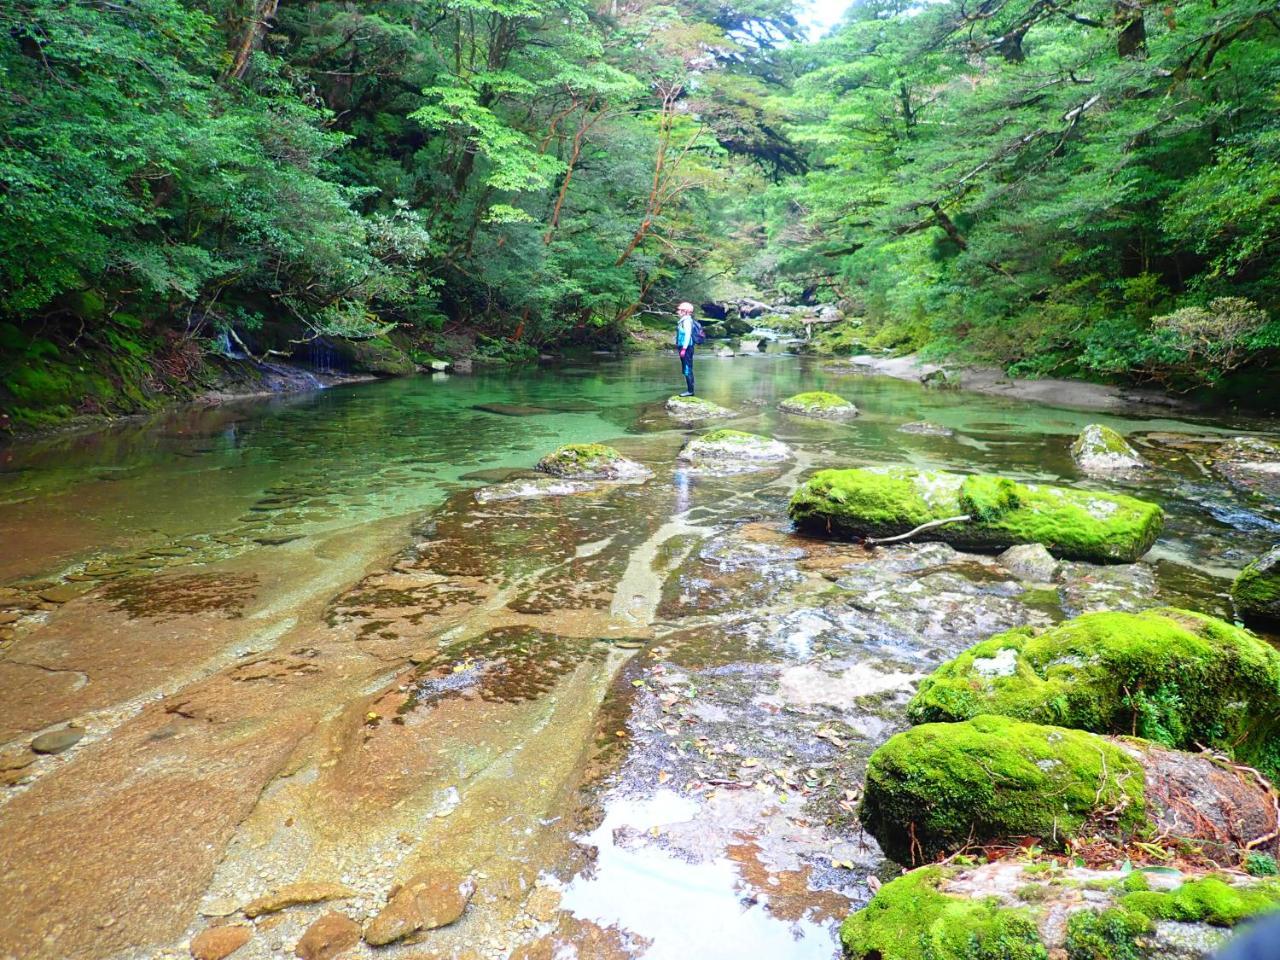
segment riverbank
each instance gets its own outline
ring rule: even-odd
[[[1104,412],[1161,408],[1168,410],[1188,411],[1195,407],[1190,401],[1156,390],[1068,379],[1028,379],[1011,377],[997,366],[972,364],[951,365],[926,362],[917,355],[888,356],[861,354],[849,358],[847,363],[862,372],[918,382],[926,382],[933,378],[933,385],[1043,404]]]

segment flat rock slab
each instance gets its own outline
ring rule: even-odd
[[[30,745],[33,752],[43,754],[56,754],[66,751],[79,742],[85,735],[85,731],[79,728],[70,727],[63,729],[43,734],[35,738]]]
[[[370,945],[381,946],[405,939],[418,932],[446,926],[457,921],[465,910],[475,889],[473,882],[447,871],[417,876],[403,886],[366,928],[364,938]]]
[[[190,947],[190,953],[195,960],[221,960],[233,954],[252,939],[253,929],[246,925],[229,925],[215,927],[204,930],[193,938]]]
[[[302,960],[333,960],[341,953],[357,945],[361,937],[361,927],[345,915],[335,912],[329,912],[320,917],[310,925],[296,945],[294,954]]]
[[[665,406],[667,413],[675,419],[689,422],[730,417],[734,415],[733,411],[712,402],[699,397],[687,397],[673,396],[668,399]]]
[[[599,484],[594,482],[544,476],[536,479],[522,479],[496,484],[477,490],[474,495],[477,502],[483,504],[513,500],[542,498],[586,493],[598,488]]]

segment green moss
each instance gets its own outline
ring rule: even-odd
[[[1084,615],[1040,632],[1017,627],[974,646],[926,677],[907,709],[912,722],[960,721],[983,713],[1102,733],[1136,735],[1179,749],[1197,749],[1197,744],[1211,744],[1275,775],[1274,754],[1280,738],[1280,654],[1249,632],[1212,617],[1174,608],[1159,608],[1141,613],[1097,612]]]
[[[1280,623],[1280,544],[1252,562],[1236,577],[1231,589],[1232,597],[1241,616],[1247,619],[1255,619],[1263,622]]]
[[[1122,883],[1123,890],[1127,892],[1137,892],[1149,890],[1149,882],[1145,874],[1140,871],[1136,870],[1129,873],[1124,879]]]
[[[705,434],[698,439],[709,443],[724,444],[735,444],[748,445],[760,442],[768,442],[768,438],[746,432],[730,429],[718,429]]]
[[[1229,927],[1254,916],[1280,909],[1280,881],[1269,880],[1245,886],[1235,886],[1216,876],[1211,875],[1184,884],[1170,891],[1149,891],[1126,894],[1119,902],[1122,908],[1153,920],[1169,920],[1185,922],[1200,922]]]
[[[1246,872],[1255,877],[1268,877],[1280,874],[1280,866],[1273,855],[1254,851],[1248,854],[1245,859],[1244,866]]]
[[[1029,911],[1002,907],[997,899],[965,899],[944,894],[937,888],[946,875],[941,868],[924,868],[899,877],[882,887],[864,909],[846,919],[839,932],[845,955],[852,960],[1044,960],[1048,956]]]
[[[1148,550],[1160,531],[1164,517],[1159,506],[1129,497],[1017,482],[1005,478],[981,475],[966,477],[947,473],[893,468],[877,470],[824,470],[817,473],[794,493],[788,512],[802,529],[834,536],[855,538],[899,535],[925,523],[965,515],[972,519],[930,529],[921,538],[948,542],[960,547],[997,550],[1024,543],[1041,543],[1057,557],[1102,562],[1132,562]]]
[[[1068,960],[1145,960],[1147,953],[1138,943],[1138,938],[1151,930],[1151,922],[1143,916],[1123,909],[1112,909],[1103,911],[1081,910],[1071,914],[1067,922],[1065,947]]]
[[[793,414],[828,419],[837,419],[855,417],[858,412],[855,406],[847,400],[837,395],[822,391],[813,391],[795,395],[780,402],[779,407],[782,411]]]
[[[617,450],[607,445],[595,443],[566,444],[540,460],[535,467],[540,471],[560,476],[588,474],[604,470],[624,459]]]
[[[1097,821],[1103,811],[1114,811],[1107,828],[1125,837],[1146,825],[1143,771],[1135,760],[1111,743],[1090,733],[1028,723],[997,716],[980,716],[964,723],[919,725],[893,737],[869,758],[860,818],[890,858],[905,863],[931,858],[970,842],[1035,837],[1047,846],[1059,847]]]

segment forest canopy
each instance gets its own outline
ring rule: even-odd
[[[320,338],[393,338],[417,357],[455,348],[487,359],[521,359],[550,343],[621,343],[649,316],[664,324],[672,302],[746,296],[837,303],[848,319],[839,344],[998,361],[1017,373],[1104,376],[1192,389],[1273,365],[1280,342],[1280,163],[1280,17],[1263,0],[1023,0],[857,1],[827,38],[806,40],[790,1],[388,0],[374,3],[268,0],[12,0],[0,6],[0,406],[79,408],[107,387],[163,395],[218,350],[287,351]],[[77,355],[107,355],[105,380],[92,388],[75,371]]]

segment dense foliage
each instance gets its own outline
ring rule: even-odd
[[[443,0],[282,4],[277,0],[6,0],[0,11],[0,405],[32,423],[36,412],[127,408],[180,388],[211,352],[290,353],[318,338],[395,338],[402,349],[520,359],[549,342],[618,341],[641,320],[678,300],[737,292],[841,301],[858,317],[837,342],[980,356],[1028,373],[1064,372],[1155,379],[1182,390],[1271,363],[1280,344],[1280,274],[1274,266],[1280,234],[1280,30],[1273,6],[1260,0],[939,0],[857,0],[840,28],[819,43],[802,42],[789,0]]]
[[[1035,375],[1055,371],[1152,378],[1179,389],[1211,384],[1248,363],[1267,362],[1280,342],[1280,269],[1280,17],[1264,0],[976,0],[916,4],[900,0],[857,0],[840,30],[823,42],[795,49],[790,57],[799,75],[785,107],[812,159],[812,172],[773,191],[767,209],[772,243],[751,268],[762,281],[826,287],[855,301],[865,314],[864,334],[875,344],[977,355]]]

